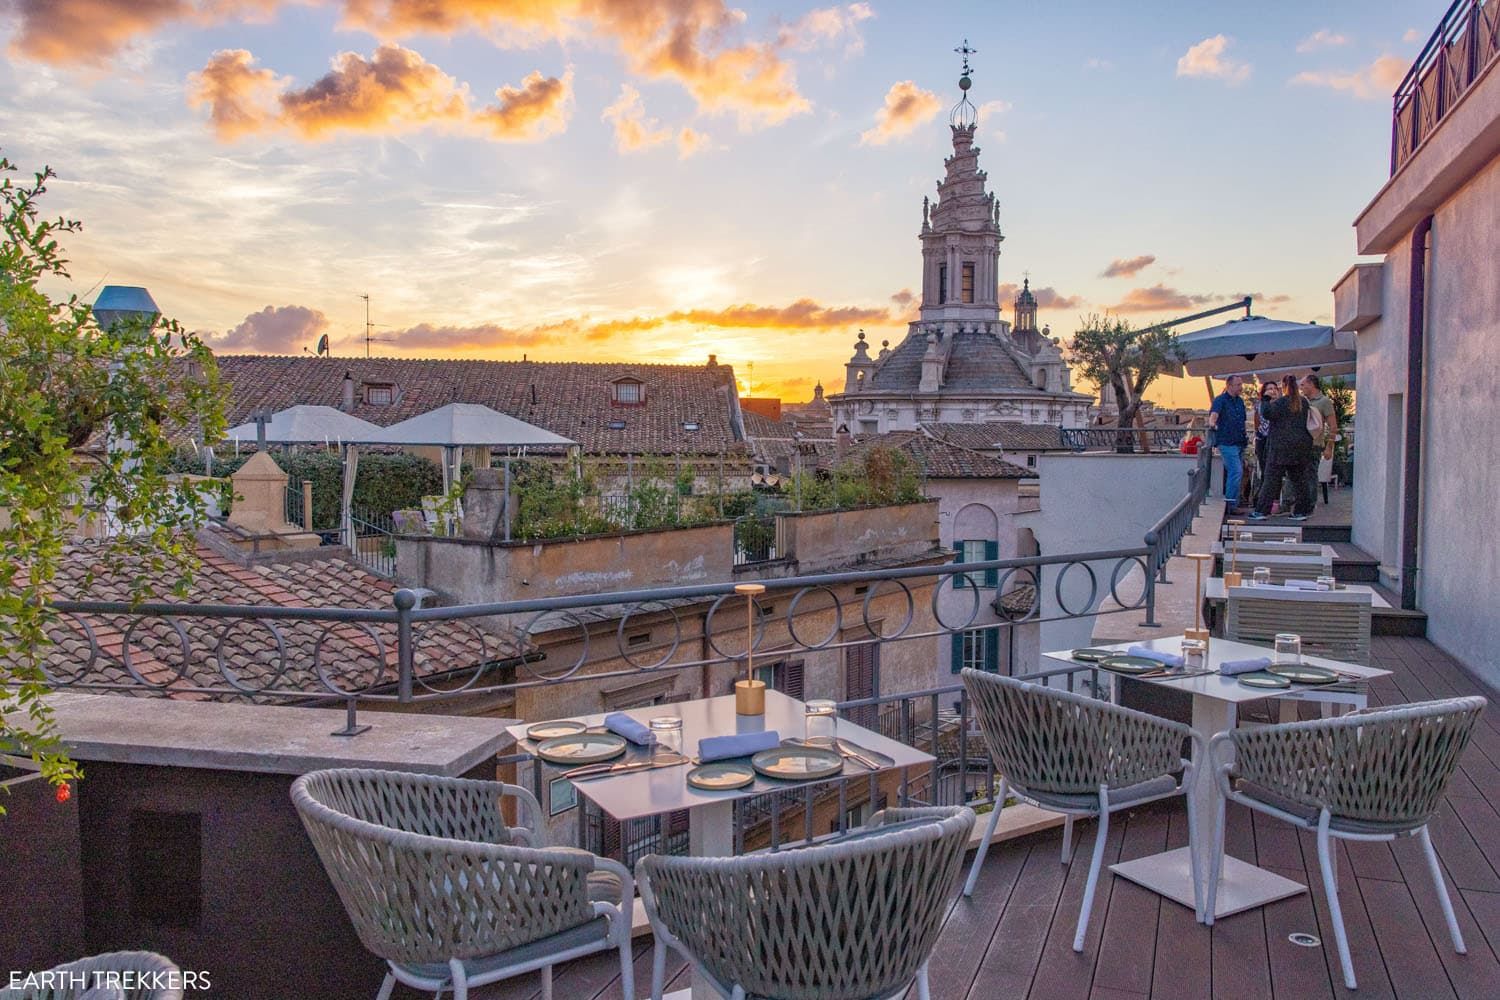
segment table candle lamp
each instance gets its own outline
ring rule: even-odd
[[[754,677],[754,632],[755,598],[766,591],[765,585],[754,583],[738,584],[734,589],[736,593],[745,595],[747,614],[746,650],[747,678],[735,682],[736,714],[748,716],[765,715],[765,683]]]
[[[1229,565],[1224,574],[1225,588],[1236,587],[1242,585],[1242,575],[1237,570],[1237,545],[1241,533],[1239,529],[1247,522],[1241,519],[1231,519],[1226,522],[1230,529],[1231,545],[1231,556]]]
[[[1211,553],[1190,553],[1187,557],[1195,561],[1195,627],[1184,631],[1184,638],[1204,641],[1206,647],[1210,637],[1208,629],[1202,627],[1201,620],[1202,601],[1203,597],[1202,572],[1203,563],[1213,558]]]

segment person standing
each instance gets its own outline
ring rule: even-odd
[[[1209,426],[1214,432],[1214,442],[1220,453],[1226,476],[1224,491],[1226,513],[1232,515],[1238,512],[1238,500],[1243,472],[1243,454],[1248,441],[1246,430],[1246,407],[1241,395],[1243,380],[1241,375],[1231,375],[1226,381],[1224,390],[1213,401],[1208,420]]]
[[[1293,491],[1292,520],[1305,521],[1312,512],[1313,499],[1306,470],[1307,465],[1313,462],[1315,453],[1308,427],[1308,407],[1299,390],[1297,376],[1289,374],[1283,378],[1281,397],[1264,405],[1261,414],[1269,421],[1268,437],[1269,455],[1266,474],[1256,508],[1250,516],[1253,520],[1265,519],[1280,492],[1283,479],[1290,479]]]
[[[1300,388],[1310,410],[1319,414],[1316,431],[1309,425],[1315,453],[1310,463],[1309,478],[1309,488],[1315,505],[1316,501],[1320,465],[1323,460],[1331,462],[1339,428],[1335,409],[1332,401],[1322,391],[1322,384],[1318,375],[1310,373],[1300,381]]]
[[[1261,415],[1266,403],[1279,397],[1279,384],[1273,380],[1261,382],[1259,392],[1259,405],[1253,408],[1253,413],[1255,428],[1255,457],[1259,477],[1257,487],[1265,481],[1269,454],[1269,444],[1268,440],[1269,422]],[[1258,493],[1251,496],[1250,506],[1254,506]]]

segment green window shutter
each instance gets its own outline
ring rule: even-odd
[[[962,589],[968,586],[967,575],[960,573],[953,575],[953,590]],[[962,541],[955,542],[954,549],[955,554],[954,563],[964,563],[964,546]]]
[[[951,672],[956,674],[960,672],[963,667],[963,649],[964,643],[962,631],[956,631],[951,634]]]
[[[998,541],[990,540],[984,543],[986,561],[998,560]],[[993,568],[986,571],[985,576],[985,585],[992,588],[997,587],[999,571]]]
[[[984,667],[987,672],[998,673],[998,650],[1000,633],[998,629],[992,629],[984,632]]]

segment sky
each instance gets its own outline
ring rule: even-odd
[[[710,353],[735,367],[742,394],[806,400],[816,380],[837,392],[859,328],[875,343],[904,336],[920,274],[920,204],[942,174],[963,39],[972,45],[980,163],[1000,204],[1002,302],[1029,272],[1043,323],[1065,339],[1086,314],[1111,312],[1143,325],[1254,295],[1258,315],[1327,322],[1333,282],[1355,261],[1351,222],[1388,176],[1390,95],[1447,6],[1442,0],[1207,3],[742,3],[713,0],[0,0],[0,152],[28,172],[49,164],[59,174],[43,204],[86,225],[68,244],[73,291],[88,298],[103,284],[146,285],[164,310],[226,352],[302,353],[327,333],[335,355],[364,355],[367,293],[378,355],[703,363]],[[1165,378],[1151,395],[1169,405],[1204,405],[1202,382]]]

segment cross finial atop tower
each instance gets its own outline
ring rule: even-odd
[[[977,54],[978,50],[971,47],[965,37],[961,46],[953,50],[963,57],[962,75],[966,77],[971,76],[971,71],[968,59],[968,55]]]
[[[977,123],[977,110],[968,98],[968,92],[972,85],[972,71],[969,61],[969,56],[978,52],[971,47],[965,37],[961,46],[953,50],[962,56],[961,76],[958,82],[961,93],[961,100],[950,112],[950,125],[971,130]]]

